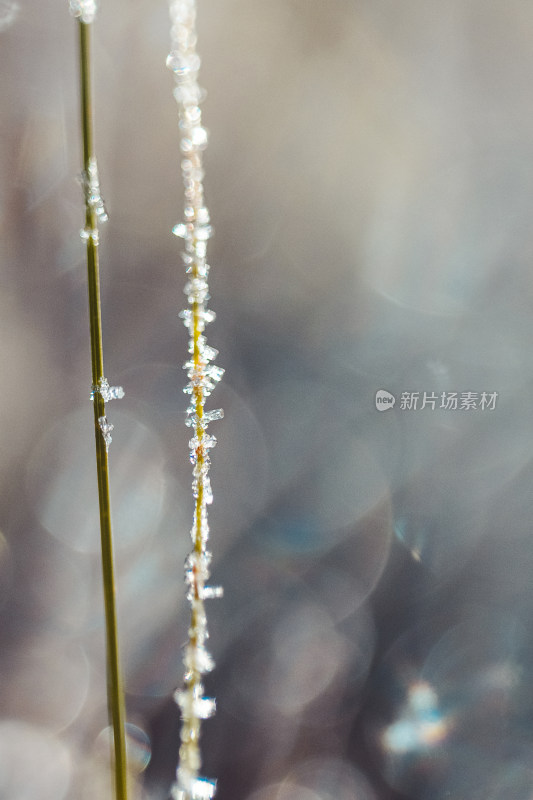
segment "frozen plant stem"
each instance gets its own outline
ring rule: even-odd
[[[180,314],[189,333],[189,358],[185,364],[189,381],[184,390],[191,398],[186,421],[193,434],[189,444],[193,475],[192,487],[195,504],[191,534],[193,546],[185,565],[187,596],[191,609],[188,639],[184,652],[185,675],[183,688],[174,693],[182,718],[178,769],[172,793],[175,800],[209,800],[215,793],[215,781],[200,777],[201,760],[200,743],[201,722],[215,712],[215,699],[204,696],[203,675],[215,666],[205,644],[208,635],[204,599],[221,596],[222,590],[218,587],[206,586],[211,556],[207,548],[209,531],[207,507],[213,500],[208,472],[210,464],[209,452],[216,444],[216,439],[207,433],[208,424],[224,416],[221,409],[205,411],[204,404],[225,371],[213,364],[218,352],[208,346],[204,334],[205,326],[215,318],[214,313],[207,309],[209,265],[206,260],[207,241],[212,234],[208,211],[204,201],[202,153],[207,144],[207,131],[202,125],[200,105],[203,93],[197,82],[200,59],[196,52],[196,0],[171,0],[169,8],[171,21],[171,51],[167,59],[167,67],[173,72],[176,83],[174,93],[179,112],[181,166],[185,192],[184,222],[174,226],[173,232],[186,241],[182,258],[189,278],[184,289],[190,306]]]
[[[70,0],[71,12],[78,18],[79,34],[81,113],[84,165],[82,177],[85,199],[85,228],[81,231],[82,239],[86,240],[92,372],[92,393],[95,428],[96,458],[100,517],[101,547],[106,633],[107,685],[108,705],[114,740],[114,771],[116,800],[127,800],[127,773],[125,727],[125,705],[119,655],[109,488],[108,451],[112,426],[107,422],[105,405],[106,401],[123,396],[121,387],[110,387],[104,376],[101,322],[98,247],[98,220],[103,221],[107,218],[100,193],[94,148],[91,88],[91,28],[96,6],[89,0]]]

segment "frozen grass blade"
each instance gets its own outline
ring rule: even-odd
[[[83,145],[83,165],[82,182],[85,199],[85,226],[80,235],[86,241],[92,373],[92,396],[94,413],[97,473],[100,515],[101,547],[106,630],[107,687],[109,712],[113,730],[115,791],[116,800],[127,800],[127,772],[125,726],[125,704],[119,657],[114,567],[109,488],[108,455],[112,426],[107,420],[105,403],[110,400],[124,396],[121,387],[110,387],[104,376],[101,320],[98,243],[98,223],[107,219],[100,191],[94,147],[91,82],[91,29],[96,10],[95,0],[70,0],[70,8],[74,16],[78,18],[79,34],[81,113]]]
[[[180,314],[189,333],[189,358],[184,366],[189,380],[184,391],[192,396],[185,423],[191,428],[192,437],[189,443],[193,475],[192,487],[195,504],[191,534],[193,549],[185,563],[185,575],[188,600],[191,606],[189,637],[184,652],[185,675],[183,688],[175,692],[175,699],[180,709],[182,722],[180,736],[179,765],[172,793],[175,800],[209,800],[215,793],[216,781],[200,777],[201,761],[200,741],[201,723],[215,712],[215,699],[204,696],[203,675],[215,666],[205,645],[208,635],[204,600],[222,595],[221,588],[207,586],[211,556],[207,548],[209,531],[207,507],[213,500],[209,475],[210,451],[216,444],[216,438],[206,433],[209,423],[224,416],[221,409],[205,411],[205,402],[225,371],[213,364],[218,352],[207,345],[204,329],[216,316],[207,307],[209,266],[206,260],[207,241],[212,234],[208,210],[204,202],[202,153],[207,144],[207,131],[202,125],[200,105],[203,93],[196,81],[200,60],[196,52],[196,0],[172,0],[169,5],[171,22],[171,51],[167,59],[167,65],[174,75],[176,83],[174,94],[179,110],[181,164],[185,193],[184,221],[174,227],[173,232],[185,241],[185,247],[182,256],[188,277],[184,290],[190,306]]]

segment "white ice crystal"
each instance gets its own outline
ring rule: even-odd
[[[194,717],[198,719],[206,719],[210,717],[215,713],[216,707],[216,702],[214,698],[200,696],[198,691],[189,689],[185,690],[181,689],[174,692],[174,698],[181,711],[183,719],[190,719]],[[201,684],[197,688],[202,689]]]
[[[111,433],[114,429],[114,425],[108,422],[107,418],[104,416],[98,417],[99,426],[103,436],[106,447],[106,452],[109,452],[109,447],[112,441]]]
[[[108,216],[100,190],[97,162],[95,157],[90,157],[87,171],[82,171],[81,180],[84,190],[87,205],[94,210],[100,222],[104,222],[108,220]]]
[[[198,673],[201,674],[209,672],[213,670],[215,665],[212,657],[203,644],[201,645],[189,645],[185,646],[183,662],[186,668],[186,674]],[[182,736],[188,732],[182,730]]]
[[[172,795],[175,800],[211,800],[215,793],[216,787],[216,782],[201,778],[189,777],[189,774],[180,774],[181,770],[178,770],[177,778],[179,782],[172,788]]]
[[[82,22],[89,24],[93,22],[96,15],[97,7],[96,0],[70,0],[69,4],[71,13],[75,18],[80,18]]]
[[[110,386],[106,378],[101,377],[97,386],[93,385],[91,388],[91,392],[90,396],[92,401],[96,393],[99,393],[104,401],[106,403],[114,399],[122,399],[126,395],[122,386]]]
[[[120,386],[110,386],[106,378],[102,376],[99,381],[98,385],[93,385],[91,388],[90,399],[94,401],[95,394],[100,394],[105,404],[113,399],[120,399],[124,397],[124,389]],[[108,421],[106,415],[98,417],[98,422],[106,447],[106,452],[109,452],[109,447],[112,441],[111,433],[114,429],[114,425]]]
[[[90,228],[86,227],[79,230],[81,231],[79,233],[82,241],[87,241],[91,238],[95,245],[99,245],[99,233],[97,228]]]
[[[201,595],[202,599],[209,599],[222,598],[224,595],[224,591],[223,587],[219,586],[208,586],[202,588]]]
[[[92,225],[87,224],[80,232],[82,240],[92,239],[95,244],[99,243],[98,223],[107,221],[108,217],[102,196],[101,196],[96,158],[90,157],[87,169],[82,172],[79,179],[83,189],[86,207],[94,212],[95,220]],[[75,7],[80,7],[85,4],[77,2]],[[81,13],[76,15],[83,17]]]

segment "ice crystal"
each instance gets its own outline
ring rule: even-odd
[[[109,447],[112,441],[111,433],[114,429],[114,425],[108,422],[106,416],[102,416],[98,418],[99,426],[103,436],[106,447],[106,452],[109,452]]]
[[[184,239],[187,238],[188,234],[187,223],[178,223],[173,227],[172,232],[177,236]]]
[[[92,228],[86,227],[80,230],[80,236],[83,241],[87,241],[91,238],[96,246],[99,244],[99,234],[97,228]]]
[[[210,479],[206,474],[201,474],[194,477],[192,484],[193,496],[195,500],[200,501],[208,505],[212,504],[213,500],[213,496]],[[202,470],[206,473],[208,465],[203,465]]]
[[[93,217],[94,221],[92,225],[88,225],[80,231],[81,238],[85,241],[92,239],[97,246],[99,242],[98,223],[107,221],[108,217],[100,190],[97,163],[95,157],[90,157],[88,164],[87,169],[82,172],[79,178],[84,194],[86,208],[94,213]],[[73,4],[78,8],[86,5],[89,7],[89,3],[78,2]],[[84,22],[85,20],[80,10],[80,14],[74,14],[81,17]],[[94,10],[96,7],[93,2]],[[71,10],[73,5],[71,1]]]
[[[223,587],[219,586],[207,586],[202,589],[201,595],[203,599],[216,599],[224,597],[224,591]]]
[[[178,782],[172,789],[172,797],[176,800],[211,800],[215,793],[216,787],[216,782],[201,778],[195,778],[189,775],[178,774]],[[182,771],[178,769],[178,773]]]
[[[209,672],[213,669],[215,665],[212,657],[203,644],[201,645],[187,645],[185,648],[183,661],[186,668],[186,682],[190,682],[194,679],[197,680],[197,675]],[[187,732],[182,730],[182,736]]]
[[[93,22],[96,15],[97,7],[96,0],[70,0],[69,4],[71,13],[75,18],[80,18],[83,23],[89,24]]]
[[[189,416],[186,416],[185,423],[188,427],[193,427],[197,430],[205,430],[209,422],[222,419],[224,415],[223,409],[216,409],[209,412],[204,412],[202,416],[197,415],[195,406],[190,406],[187,410]]]
[[[209,422],[222,419],[224,415],[223,409],[215,409],[204,413],[201,422],[201,424],[205,427]]]
[[[183,366],[188,369],[187,374],[191,381],[184,387],[184,393],[193,394],[199,389],[203,389],[204,396],[209,396],[224,374],[224,369],[214,365],[210,365],[205,362],[196,363],[189,361]]]
[[[209,212],[204,201],[202,154],[208,143],[208,132],[203,125],[200,104],[206,95],[196,81],[201,61],[196,51],[196,0],[170,0],[171,36],[171,49],[166,62],[175,79],[174,94],[179,110],[181,165],[184,190],[184,220],[177,223],[171,231],[185,243],[182,258],[188,278],[184,290],[189,306],[178,314],[189,332],[189,358],[184,365],[189,381],[183,390],[192,397],[184,423],[193,430],[189,445],[192,467],[192,489],[195,500],[194,519],[191,535],[194,549],[185,561],[185,578],[187,598],[191,606],[191,617],[188,644],[184,647],[185,685],[175,693],[175,700],[180,708],[182,720],[179,764],[172,793],[175,800],[211,800],[215,791],[216,782],[200,777],[201,759],[199,747],[200,723],[215,712],[215,699],[204,697],[201,676],[214,668],[214,662],[205,645],[208,635],[204,599],[222,597],[222,588],[207,586],[211,556],[207,548],[209,530],[207,508],[213,499],[209,474],[211,449],[216,445],[216,438],[207,433],[208,424],[223,417],[223,409],[205,410],[205,402],[223,376],[224,370],[212,363],[219,353],[207,344],[204,332],[207,325],[215,320],[215,314],[205,306],[209,299],[207,251],[207,243],[213,234]]]
[[[183,320],[184,324],[189,330],[191,336],[193,336],[195,327],[201,332],[205,331],[205,326],[216,319],[216,313],[203,307],[203,304],[198,303],[198,308],[192,310],[190,309],[184,309],[179,313],[179,317]]]
[[[199,683],[193,690],[177,690],[174,695],[174,699],[180,708],[183,719],[190,719],[194,717],[201,719],[206,719],[214,715],[216,708],[216,702],[214,698],[199,696],[202,687]]]
[[[106,403],[114,399],[122,399],[126,395],[122,386],[110,386],[106,378],[102,377],[99,381],[100,384],[91,386],[91,392],[90,397],[92,401],[96,393],[99,393],[104,401]]]
[[[207,345],[206,340],[204,336],[199,336],[198,338],[197,345],[200,358],[205,361],[212,361],[216,359],[218,355],[218,350]],[[194,353],[193,345],[192,341],[189,346],[189,353]]]
[[[95,157],[91,157],[89,160],[88,168],[81,173],[81,181],[85,196],[87,206],[94,210],[97,216],[99,222],[103,222],[107,221],[108,217],[100,190],[97,162]]]

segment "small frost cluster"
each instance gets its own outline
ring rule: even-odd
[[[89,24],[93,22],[96,15],[97,7],[96,0],[70,0],[69,4],[72,15],[77,18],[80,18],[82,22]]]
[[[209,476],[210,459],[209,452],[216,444],[216,438],[207,433],[208,424],[223,417],[222,409],[204,411],[205,401],[222,377],[224,370],[213,364],[218,352],[208,345],[204,334],[206,325],[215,319],[214,313],[207,308],[209,267],[206,259],[207,241],[213,233],[207,208],[204,202],[202,153],[207,144],[208,134],[202,125],[200,103],[204,94],[197,82],[200,59],[196,52],[196,0],[173,0],[170,4],[171,32],[171,51],[167,59],[167,67],[173,72],[176,83],[174,94],[179,110],[181,165],[185,194],[184,221],[174,226],[173,232],[185,242],[182,257],[188,277],[185,290],[189,306],[179,314],[189,332],[189,358],[184,365],[189,381],[183,390],[192,397],[185,424],[193,430],[189,444],[193,473],[192,489],[195,500],[194,522],[191,532],[193,549],[185,564],[185,578],[191,613],[188,642],[184,651],[185,674],[183,687],[174,694],[181,712],[182,724],[177,779],[172,791],[175,800],[209,800],[215,793],[215,781],[200,777],[201,759],[199,744],[201,721],[215,713],[215,700],[204,696],[202,676],[215,666],[205,644],[208,636],[204,600],[222,595],[222,588],[208,586],[210,555],[207,549],[208,523],[207,507],[213,500]]]
[[[92,385],[90,397],[93,402],[96,394],[98,394],[102,397],[104,404],[114,399],[122,399],[125,393],[122,386],[110,386],[108,381],[105,377],[101,377],[98,385]],[[111,432],[114,430],[114,425],[108,421],[106,415],[98,417],[98,422],[105,444],[107,453],[112,440]]]
[[[86,227],[80,231],[81,238],[85,241],[91,237],[96,244],[99,244],[98,223],[108,221],[108,216],[100,190],[97,162],[95,157],[90,157],[87,169],[81,173],[80,180],[83,190],[88,217],[91,221],[87,223]]]

